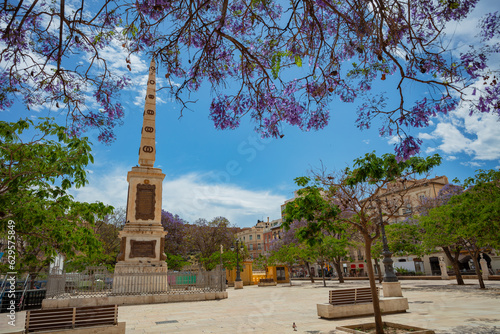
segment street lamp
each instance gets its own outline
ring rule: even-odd
[[[221,287],[221,291],[224,291],[225,281],[224,283],[225,276],[225,272],[223,266],[223,258],[222,260],[223,254],[223,246],[221,243],[220,248],[220,269]]]
[[[241,251],[243,251],[243,244],[242,242],[240,247],[240,241],[241,240],[236,239],[235,243],[236,245],[232,244],[230,248],[232,252],[233,251],[236,249],[237,260],[236,265],[236,277],[235,282],[237,282],[241,282],[240,272],[239,265],[239,251],[241,247]],[[235,287],[236,287],[236,283],[235,283]]]
[[[393,261],[391,257],[392,253],[389,249],[385,232],[384,222],[383,222],[381,206],[380,199],[378,202],[378,208],[379,212],[381,229],[383,245],[383,251],[382,253],[384,257],[383,261],[382,261],[384,265],[385,271],[383,279],[384,282],[398,282],[398,279],[394,272]]]

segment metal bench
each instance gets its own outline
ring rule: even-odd
[[[355,288],[351,289],[329,290],[329,304],[336,305],[358,304],[363,303],[370,303],[373,301],[370,288]],[[377,286],[377,296],[379,293],[379,289]]]
[[[29,333],[41,331],[49,331],[75,329],[83,327],[98,326],[118,326],[118,305],[105,305],[103,306],[76,307],[27,311],[25,327],[25,333]],[[123,324],[123,334],[125,327]]]

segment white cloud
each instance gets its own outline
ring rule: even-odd
[[[165,178],[163,185],[162,208],[192,222],[199,218],[211,219],[217,216],[224,216],[238,226],[245,227],[254,225],[257,219],[268,217],[275,219],[280,217],[280,206],[286,200],[285,196],[274,194],[269,190],[263,190],[257,191],[245,189],[227,182],[216,173],[192,173],[173,179]],[[117,168],[106,174],[101,174],[97,172],[89,173],[89,185],[83,188],[71,190],[76,200],[91,202],[100,201],[118,207],[126,207],[128,184],[126,180],[127,170],[123,168]]]
[[[87,175],[89,180],[89,184],[83,188],[73,189],[70,191],[77,201],[83,201],[92,203],[98,201],[116,207],[125,207],[126,203],[128,187],[127,178],[127,171],[122,168],[116,168],[109,173],[105,174],[90,170],[87,170]]]
[[[436,118],[437,124],[434,131],[429,134],[423,133],[419,133],[419,138],[426,140],[432,140],[433,143],[442,143],[435,147],[429,149],[437,149],[447,154],[455,154],[464,153],[470,156],[474,160],[500,160],[500,120],[498,115],[478,112],[473,102],[463,101],[456,110],[452,111],[449,115],[442,115]],[[475,96],[472,95],[473,90],[481,91],[485,88],[481,79],[464,91],[468,98],[478,101],[479,93]],[[475,111],[471,116],[471,110]]]
[[[419,133],[418,135],[418,139],[419,138],[423,140],[427,140],[436,138],[434,136],[428,133]]]
[[[450,123],[439,123],[433,133],[434,136],[442,139],[443,143],[439,147],[439,149],[446,153],[459,153],[467,150],[468,144],[470,141],[461,133],[457,127]]]
[[[367,140],[363,140],[363,143],[368,144],[370,143],[370,140],[366,139]]]
[[[453,161],[457,159],[459,159],[455,156],[450,156],[452,155],[445,157],[445,159],[449,161]]]
[[[468,108],[462,107],[452,113],[447,117],[440,120],[430,137],[418,136],[423,139],[440,139],[441,143],[437,148],[445,153],[450,154],[466,153],[471,156],[475,160],[495,160],[500,159],[500,122],[497,116],[492,114],[474,114],[470,116]]]
[[[257,219],[261,219],[264,216],[269,216],[271,220],[280,217],[280,206],[286,199],[286,197],[274,194],[268,190],[255,191],[244,189],[238,186],[224,182],[213,182],[219,179],[216,173],[201,174],[195,173],[191,173],[172,180],[166,180],[163,185],[164,189],[163,194],[163,208],[167,210],[178,214],[191,222],[200,217],[209,218],[217,216],[224,216],[234,223],[239,226],[249,226],[254,225]]]
[[[425,151],[428,155],[429,154],[434,152],[438,149],[431,147],[427,147]]]
[[[389,137],[388,144],[393,145],[391,144],[396,144],[400,143],[401,140],[400,137],[396,136],[394,136],[390,138]]]
[[[130,76],[147,74],[149,66],[150,59],[146,65],[146,61],[134,54],[129,55],[128,50],[122,46],[124,41],[119,38],[113,38],[110,42],[104,49],[99,51],[99,56],[106,60],[107,67],[113,74],[121,76],[126,75],[130,75]],[[84,59],[87,63],[90,58],[91,54],[86,54]],[[130,63],[127,63],[127,58],[129,59]],[[126,67],[129,65],[131,70]],[[121,37],[121,34],[117,35]]]
[[[459,164],[470,167],[480,167],[484,165],[484,163],[474,162],[475,161],[471,161],[467,162],[463,162]]]

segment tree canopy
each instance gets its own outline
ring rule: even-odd
[[[0,3],[0,37],[2,41],[0,60],[5,65],[0,71],[0,109],[7,109],[16,98],[29,108],[38,105],[50,105],[66,113],[74,134],[89,128],[99,128],[102,141],[114,140],[113,127],[120,123],[125,113],[118,97],[121,90],[130,83],[128,76],[112,68],[105,53],[120,47],[129,54],[125,61],[130,71],[135,54],[152,53],[167,74],[162,88],[167,88],[184,108],[188,108],[202,83],[209,83],[215,93],[208,113],[218,129],[236,128],[247,113],[262,136],[283,137],[283,124],[289,124],[305,131],[324,128],[329,122],[332,101],[352,102],[359,100],[357,126],[361,129],[369,128],[376,117],[382,120],[379,130],[382,135],[398,135],[403,139],[396,147],[397,155],[405,158],[418,152],[421,140],[410,135],[409,129],[427,127],[431,118],[452,111],[462,103],[468,103],[472,111],[500,114],[498,64],[490,60],[500,52],[500,44],[494,39],[500,35],[499,12],[488,14],[478,22],[478,38],[474,45],[457,49],[445,32],[447,27],[467,18],[480,0],[428,1],[334,0],[245,0],[241,1],[153,0],[102,0],[97,5],[84,2],[6,0]],[[393,95],[374,89],[381,81]],[[423,93],[415,95],[417,87]]]
[[[94,231],[96,220],[102,220],[114,209],[99,202],[93,203],[76,202],[66,191],[72,184],[77,188],[87,183],[85,169],[86,165],[93,160],[87,138],[68,137],[66,129],[53,123],[48,119],[43,119],[38,123],[28,120],[21,120],[14,123],[0,122],[0,235],[6,237],[11,226],[14,231],[17,255],[16,270],[37,272],[48,265],[57,253],[64,255],[67,260],[74,262],[99,263],[106,260],[101,242]],[[30,142],[24,142],[20,139],[22,133],[29,130],[35,132]]]
[[[416,176],[428,173],[432,168],[440,164],[441,160],[440,156],[436,155],[425,158],[419,157],[412,157],[406,160],[399,159],[395,154],[385,154],[379,157],[373,152],[354,160],[353,166],[336,173],[328,173],[323,170],[315,175],[315,179],[323,186],[331,203],[337,203],[341,211],[350,214],[344,215],[339,215],[337,221],[350,224],[352,228],[356,229],[362,237],[366,259],[370,286],[372,294],[377,334],[384,334],[380,306],[376,289],[374,272],[371,262],[372,256],[371,248],[374,241],[378,239],[381,233],[381,226],[387,222],[389,218],[395,216],[405,202],[407,193],[411,188],[411,183],[418,184]],[[304,234],[314,237],[315,231],[314,224],[309,224],[305,229]]]

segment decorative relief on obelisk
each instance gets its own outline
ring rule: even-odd
[[[152,59],[150,67],[147,86],[146,101],[143,116],[143,126],[141,132],[141,144],[139,152],[139,166],[153,167],[155,160],[155,125],[156,103],[156,84],[155,80],[156,74],[156,69],[154,59]]]

